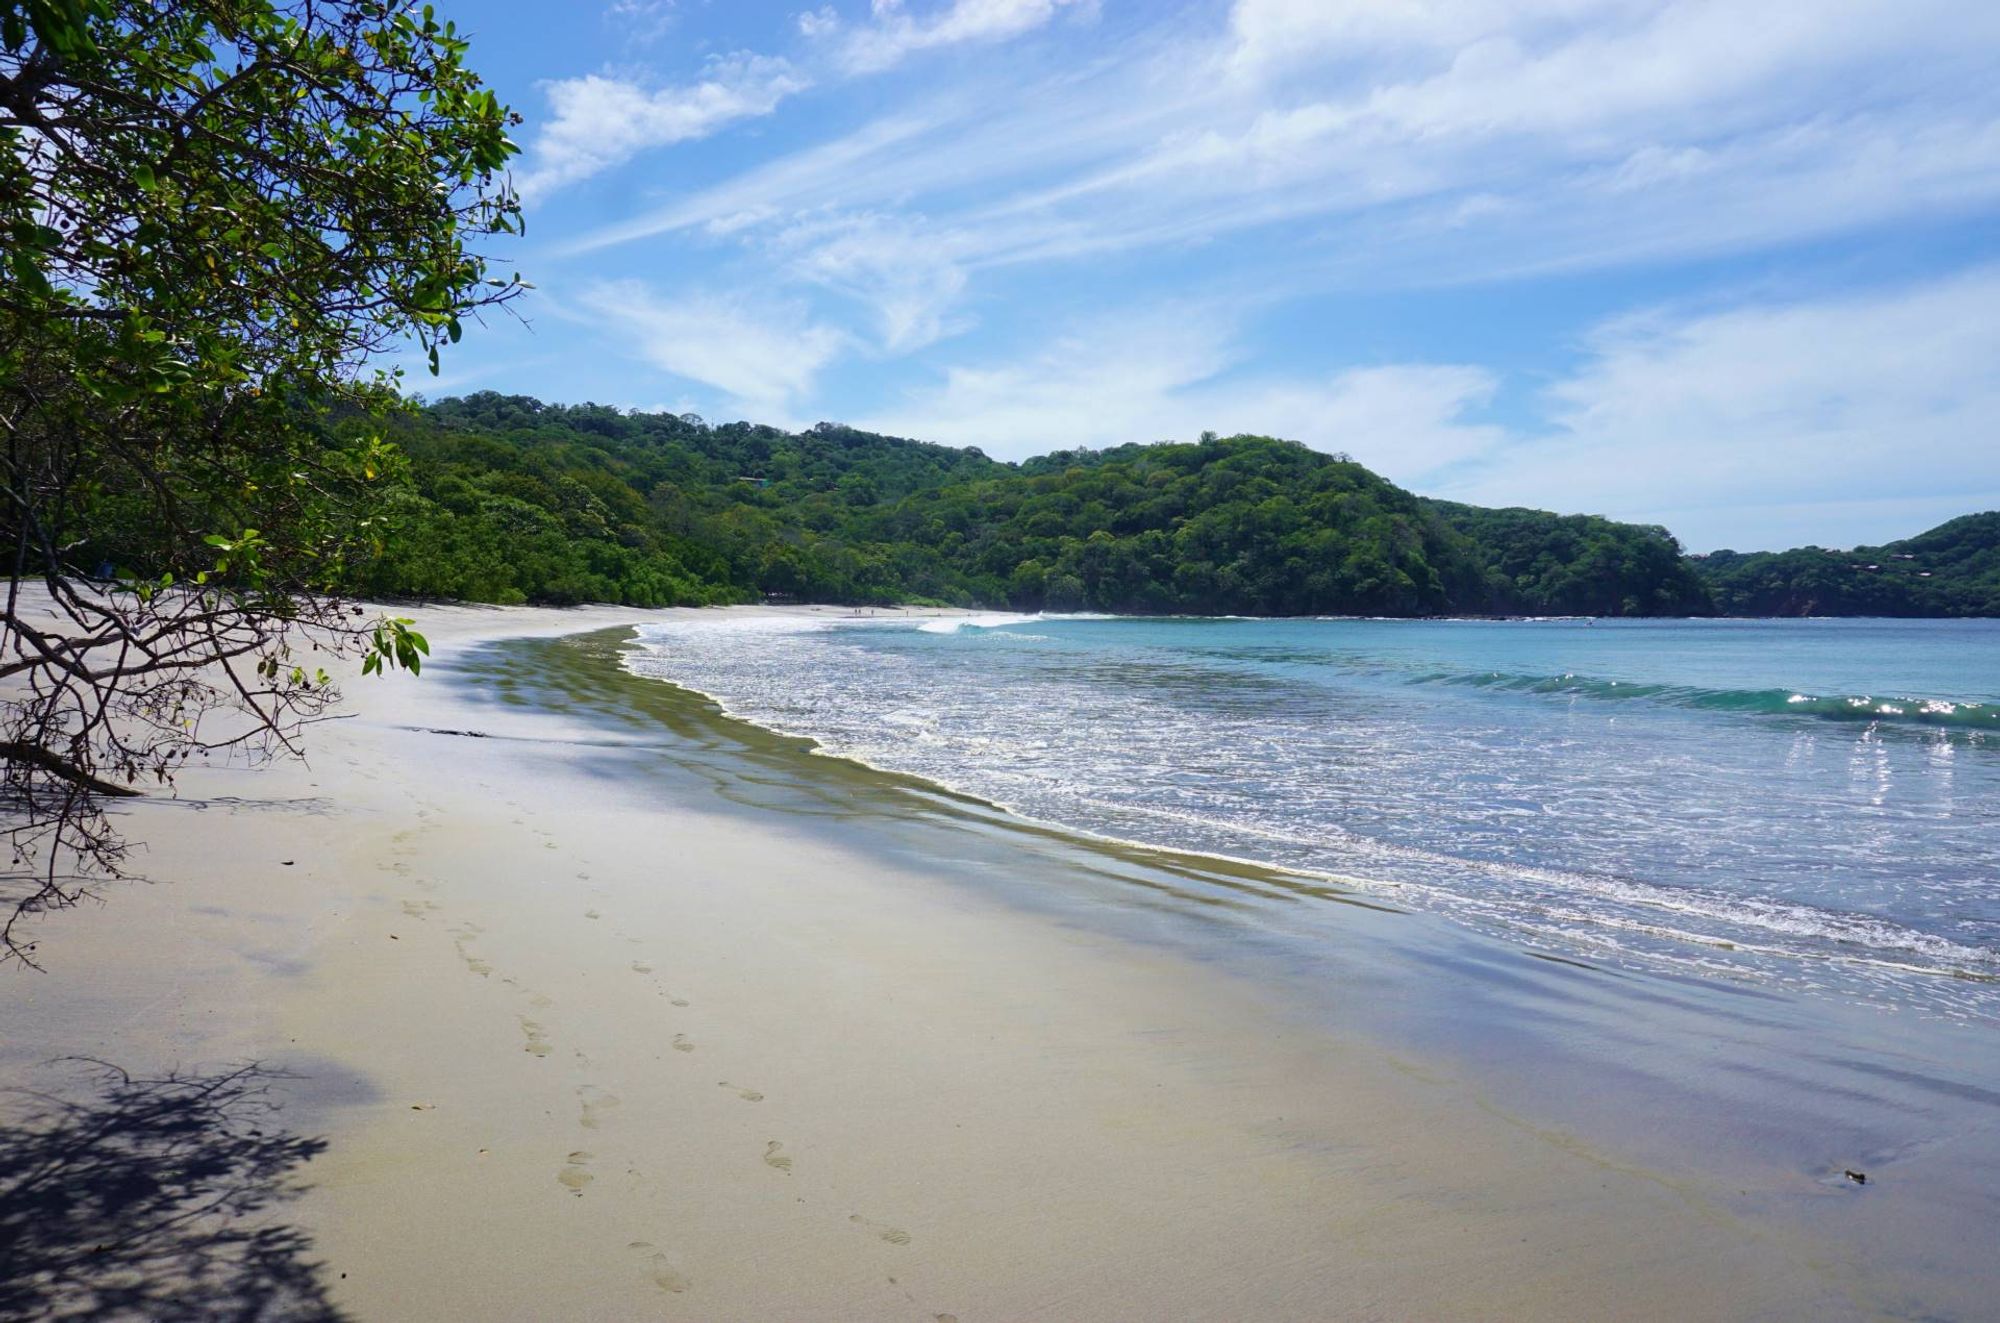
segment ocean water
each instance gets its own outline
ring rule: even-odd
[[[1276,865],[1392,906],[1428,911],[1532,950],[1594,965],[1763,984],[1947,1020],[2000,1020],[2000,621],[1443,621],[1168,619],[991,616],[955,621],[789,616],[648,625],[627,666],[710,696],[736,717],[816,741],[821,751],[905,773],[1074,831]],[[1304,942],[1338,913],[1291,905],[1266,916]]]

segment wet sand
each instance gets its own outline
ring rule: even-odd
[[[639,700],[604,639],[494,653],[493,640],[604,630],[647,613],[445,609],[416,612],[437,656],[423,680],[349,681],[351,716],[313,731],[308,765],[191,771],[176,802],[140,802],[124,817],[150,884],[108,887],[107,904],[44,922],[46,975],[6,970],[0,1072],[11,1085],[74,1078],[53,1056],[81,1053],[151,1074],[258,1060],[292,1072],[273,1123],[327,1145],[291,1175],[310,1189],[253,1216],[298,1229],[331,1303],[359,1318],[1827,1318],[1896,1313],[1895,1301],[1799,1217],[1764,1217],[1682,1165],[1519,1110],[1448,1053],[1382,1042],[1383,1015],[1305,1013],[1238,967],[1017,902],[1010,886],[1114,879],[1136,915],[1200,871],[1205,896],[1281,885],[1198,862],[1024,832],[997,836],[982,813],[899,786],[829,782],[795,746]],[[896,793],[927,815],[921,836],[892,829]],[[1394,971],[1369,970],[1356,995],[1395,1002]],[[521,674],[526,663],[561,673],[561,686]]]

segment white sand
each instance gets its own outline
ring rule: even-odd
[[[155,886],[114,886],[106,904],[42,923],[48,975],[4,971],[4,1074],[65,1051],[148,1070],[263,1057],[313,1076],[283,1122],[332,1142],[303,1173],[314,1189],[280,1213],[311,1232],[336,1299],[361,1319],[1819,1318],[1851,1311],[1805,1247],[1737,1223],[1669,1183],[1491,1109],[1460,1079],[1290,1020],[1229,976],[1059,926],[834,843],[803,819],[717,815],[595,771],[563,717],[467,702],[446,678],[348,681],[354,717],[315,729],[308,766],[191,772],[180,803],[142,803],[127,821]],[[457,609],[417,612],[440,656],[490,637],[579,632],[648,613]],[[477,728],[508,739],[421,734],[410,726]]]

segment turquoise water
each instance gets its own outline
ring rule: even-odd
[[[2000,622],[1162,620],[1007,616],[958,621],[727,618],[648,628],[633,668],[711,695],[749,721],[814,738],[824,751],[917,775],[1039,819],[1106,836],[1254,860],[1325,877],[1390,904],[1433,912],[1529,948],[1587,962],[1757,983],[1963,1020],[2000,1015]],[[1307,942],[1323,917],[1293,908],[1271,919]]]

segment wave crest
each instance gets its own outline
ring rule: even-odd
[[[1413,677],[1413,683],[1458,685],[1510,692],[1564,695],[1604,701],[1640,701],[1681,708],[1765,716],[1793,716],[1837,721],[1903,724],[2000,733],[2000,703],[1913,696],[1815,695],[1788,689],[1713,689],[1691,686],[1615,680],[1571,673],[1543,676],[1501,672],[1434,672]]]

